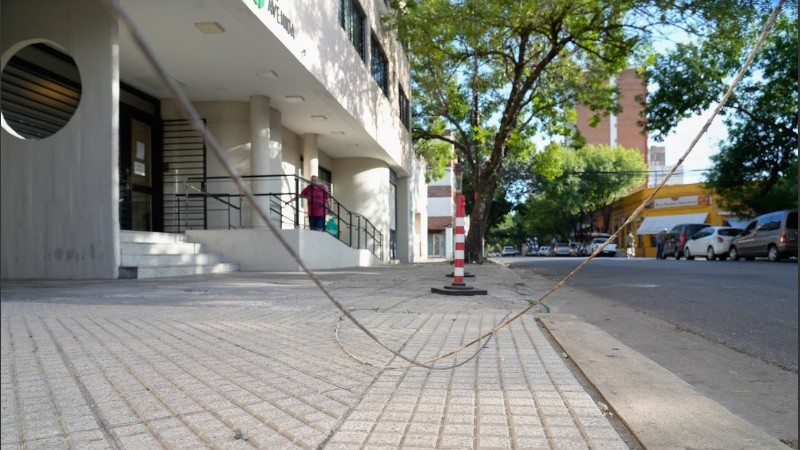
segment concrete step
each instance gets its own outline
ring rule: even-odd
[[[190,238],[184,234],[128,231],[124,230],[120,232],[120,250],[121,262],[119,270],[119,278],[135,279],[140,278],[155,278],[231,272],[240,270],[238,264],[226,263],[222,262],[223,257],[218,254],[205,252],[205,248],[202,244],[191,242]]]
[[[120,278],[138,279],[151,278],[157,278],[183,276],[206,274],[235,272],[239,270],[238,264],[226,263],[218,263],[220,264],[199,265],[185,266],[187,265],[177,266],[150,266],[128,267],[120,267]]]
[[[140,242],[121,242],[120,246],[122,255],[142,255],[165,254],[190,254],[203,253],[205,249],[202,244],[189,242],[156,243]]]
[[[185,234],[177,233],[149,232],[122,230],[120,232],[120,243],[127,243],[137,242],[146,243],[175,243],[188,242],[190,241]]]
[[[121,265],[126,266],[151,267],[162,266],[208,265],[213,264],[217,264],[222,262],[222,256],[214,253],[191,253],[169,254],[128,254],[122,253]]]

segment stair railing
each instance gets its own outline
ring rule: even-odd
[[[244,196],[235,186],[228,177],[188,177],[184,184],[184,194],[174,194],[182,197],[183,202],[179,200],[176,213],[179,233],[190,229],[233,229],[254,228],[251,224],[247,224],[245,219]],[[254,175],[241,177],[250,183],[255,197],[268,197],[269,217],[278,222],[283,229],[310,229],[307,217],[304,210],[304,200],[298,193],[311,182],[300,177],[291,175]],[[351,248],[368,250],[379,259],[383,259],[383,235],[364,215],[348,210],[332,195],[328,215],[335,225],[328,227],[326,231]]]

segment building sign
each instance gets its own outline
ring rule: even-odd
[[[293,21],[283,12],[279,5],[279,0],[252,0],[259,10],[265,7],[270,14],[285,31],[293,38],[295,38],[295,29]]]
[[[673,197],[654,199],[651,207],[656,208],[664,208],[690,206],[706,206],[711,204],[711,198],[709,194],[704,194],[700,195],[677,196]]]

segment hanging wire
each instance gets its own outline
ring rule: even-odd
[[[652,192],[618,229],[574,270],[563,278],[550,289],[527,307],[480,336],[453,350],[422,362],[408,357],[389,347],[362,324],[337,300],[331,294],[288,243],[257,201],[254,195],[232,164],[216,139],[206,128],[199,114],[184,93],[157,58],[153,50],[136,25],[121,5],[119,0],[103,0],[107,6],[127,27],[137,45],[176,101],[178,108],[197,132],[202,135],[226,172],[243,193],[258,215],[267,225],[274,236],[301,269],[326,297],[332,303],[355,325],[382,348],[412,365],[403,367],[415,366],[436,370],[449,370],[457,367],[472,359],[475,355],[462,362],[446,366],[433,366],[432,363],[454,355],[492,336],[540,304],[553,293],[564,285],[598,255],[617,237],[620,230],[637,218],[645,207],[655,196],[677,170],[699,141],[728,100],[760,49],[776,20],[785,0],[779,0],[755,46],[725,94],[703,127],[682,156]],[[476,352],[481,352],[482,346]]]

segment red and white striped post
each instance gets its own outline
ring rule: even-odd
[[[455,239],[455,260],[453,276],[454,280],[451,286],[445,286],[442,288],[431,288],[431,292],[448,295],[487,295],[487,291],[476,289],[465,284],[464,281],[465,274],[464,269],[465,245],[465,197],[459,193],[456,200]]]
[[[454,276],[453,285],[458,286],[464,286],[464,268],[465,246],[465,198],[462,194],[458,194],[456,200],[455,236],[455,255]]]

